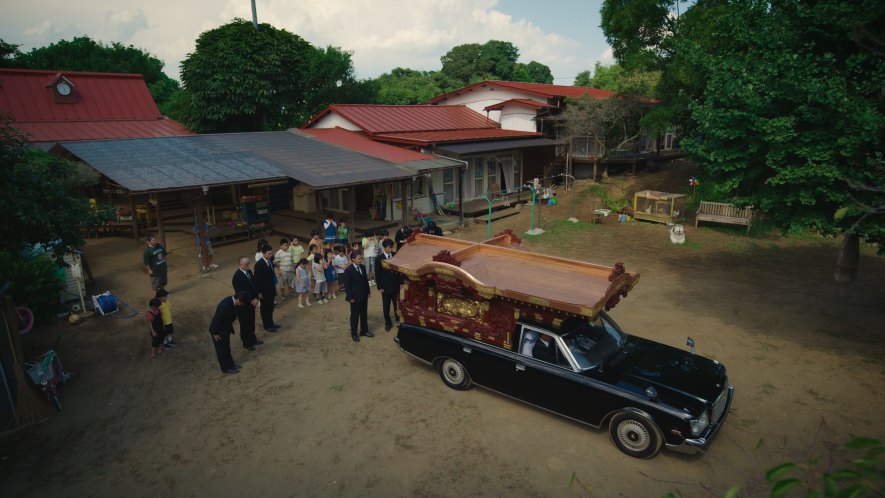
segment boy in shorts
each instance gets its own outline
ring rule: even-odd
[[[149,301],[150,308],[146,315],[146,321],[148,326],[151,339],[151,349],[150,358],[155,359],[161,354],[162,350],[161,346],[165,335],[162,317],[159,309],[161,302],[159,298],[154,298]]]
[[[164,289],[159,289],[156,293],[156,298],[160,300],[159,309],[163,324],[164,337],[162,346],[166,351],[178,345],[173,338],[173,324],[171,307],[168,301],[169,292]]]

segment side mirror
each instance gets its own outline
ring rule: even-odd
[[[691,353],[694,354],[696,353],[695,342],[691,337],[687,337],[687,340],[686,345],[690,347],[691,349]]]

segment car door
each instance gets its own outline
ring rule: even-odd
[[[593,402],[592,395],[594,390],[585,384],[583,375],[577,372],[569,355],[564,354],[562,340],[557,336],[539,328],[523,324],[523,341],[518,352],[519,357],[514,366],[516,385],[520,386],[520,394],[515,396],[527,402],[571,418],[592,423],[590,406]],[[554,338],[556,357],[555,363],[534,358],[525,347],[525,339],[531,332],[548,335]]]

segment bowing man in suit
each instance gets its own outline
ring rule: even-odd
[[[359,320],[360,326],[360,335],[368,337],[375,337],[372,333],[368,331],[367,314],[367,307],[370,291],[366,270],[362,264],[362,253],[355,251],[351,254],[352,264],[346,268],[343,274],[343,282],[346,299],[350,304],[351,311],[350,318],[350,323],[352,340],[356,342],[360,340],[357,334],[357,323]]]
[[[231,354],[230,343],[230,335],[234,333],[233,322],[237,320],[237,307],[248,306],[252,296],[246,291],[241,291],[233,296],[225,297],[217,306],[209,328],[218,361],[222,372],[226,374],[232,374],[239,373],[240,366],[235,364]]]
[[[249,267],[250,261],[249,257],[244,256],[239,258],[239,267],[235,272],[232,279],[232,285],[235,293],[242,291],[247,291],[252,297],[251,301],[247,304],[236,308],[240,329],[240,334],[243,346],[247,350],[254,351],[256,345],[263,344],[263,341],[257,340],[255,333],[255,309],[258,304],[258,290],[255,284],[255,278],[252,271]]]
[[[390,314],[391,303],[392,304],[395,318],[398,324],[400,320],[398,314],[398,306],[397,302],[402,282],[402,278],[399,273],[384,267],[383,262],[393,257],[394,253],[392,251],[394,241],[387,239],[382,242],[382,254],[376,259],[375,268],[375,278],[378,290],[381,292],[382,298],[383,314],[385,322],[385,331],[389,331],[393,325]]]
[[[273,318],[274,300],[276,293],[276,286],[274,283],[274,276],[275,274],[271,260],[273,256],[273,251],[272,247],[268,245],[264,245],[260,250],[262,257],[255,262],[254,270],[255,285],[257,289],[260,302],[260,312],[264,329],[269,332],[275,332],[281,327],[275,323]]]

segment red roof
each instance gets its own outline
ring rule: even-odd
[[[518,138],[544,136],[541,133],[511,130],[497,129],[474,129],[458,130],[424,131],[405,133],[389,133],[374,135],[374,139],[383,141],[407,144],[428,145],[437,143],[456,142],[477,141],[507,138]]]
[[[375,141],[362,133],[338,128],[311,128],[298,130],[294,129],[290,130],[295,133],[312,136],[324,142],[344,147],[348,149],[397,163],[437,158],[432,155],[423,153],[402,147],[390,145]]]
[[[552,105],[529,99],[512,99],[497,103],[484,108],[485,111],[499,110],[509,105],[514,105],[536,109],[540,108],[553,107]]]
[[[416,132],[471,129],[492,129],[499,128],[499,124],[483,115],[474,111],[463,105],[446,106],[434,105],[374,105],[352,104],[332,104],[304,124],[301,128],[308,128],[323,117],[333,112],[351,122],[369,135],[386,134],[397,132]]]
[[[617,94],[615,92],[589,87],[558,85],[491,80],[487,80],[473,84],[445,94],[435,97],[428,102],[432,103],[441,101],[452,95],[459,95],[465,92],[469,92],[478,87],[496,86],[526,92],[546,98],[563,97],[579,97],[588,94],[597,99],[605,99]]]
[[[20,130],[30,134],[33,142],[50,142],[101,139],[177,136],[194,134],[180,124],[163,117],[152,97],[141,75],[131,74],[7,69],[0,69],[0,110],[13,114],[13,125]],[[53,85],[62,77],[73,87],[72,100],[66,101],[58,96]]]

